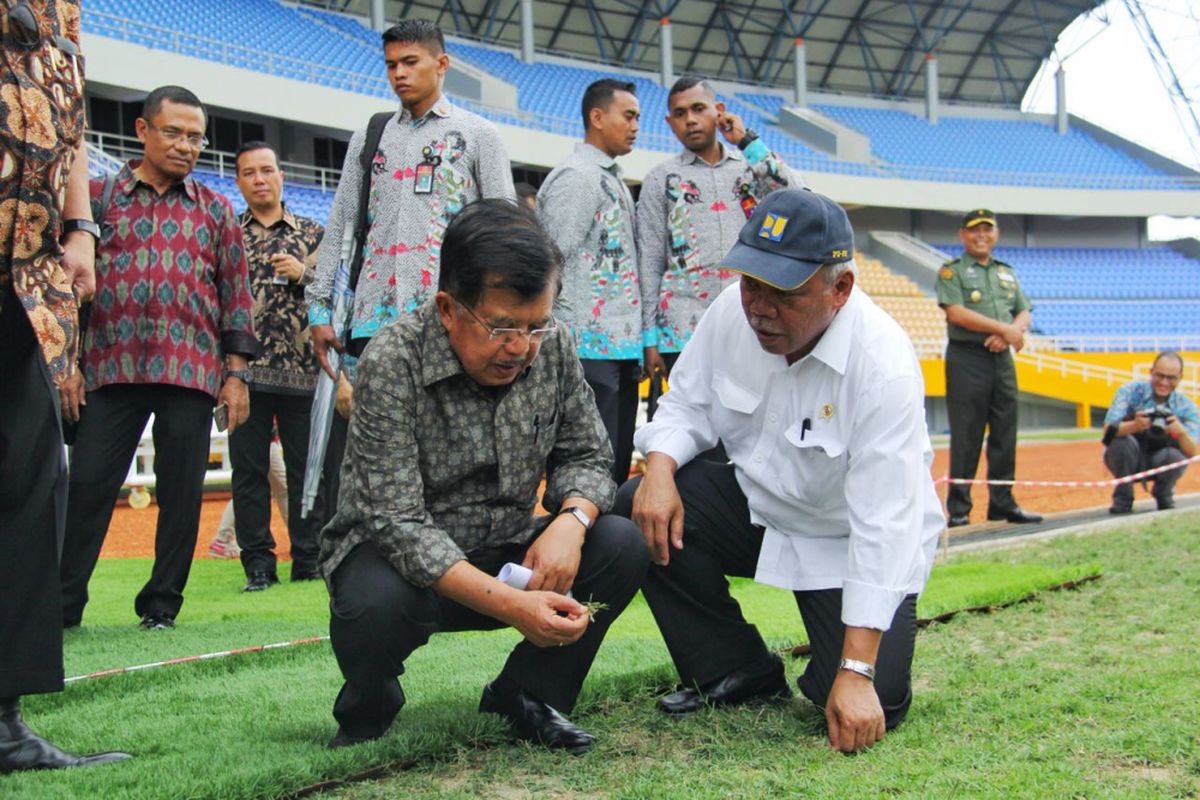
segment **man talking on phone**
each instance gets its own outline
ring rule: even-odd
[[[171,629],[180,610],[197,537],[214,404],[225,407],[230,433],[247,420],[249,412],[249,361],[261,350],[252,326],[252,303],[241,228],[228,200],[190,175],[205,146],[206,112],[198,97],[184,87],[164,86],[150,92],[135,126],[145,154],[125,164],[109,187],[103,178],[91,181],[92,212],[101,229],[96,259],[97,288],[84,340],[83,379],[65,388],[64,414],[80,418],[70,471],[66,529],[61,565],[64,627],[81,625],[87,592],[121,486],[149,418],[154,415],[155,493],[159,507],[153,571],[133,604],[143,630]]]
[[[735,276],[718,264],[736,241],[741,227],[763,197],[780,188],[804,188],[804,181],[719,99],[708,82],[697,76],[683,76],[670,89],[666,120],[684,150],[653,167],[643,182],[637,208],[637,232],[640,261],[645,373],[668,374],[706,309]]]

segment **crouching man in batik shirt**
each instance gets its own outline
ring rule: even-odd
[[[331,591],[331,639],[345,682],[332,710],[340,726],[331,748],[384,736],[406,699],[397,679],[407,658],[435,632],[515,627],[526,637],[512,652],[499,676],[484,688],[479,710],[504,715],[522,738],[577,753],[590,749],[595,737],[566,720],[606,631],[637,591],[648,564],[647,549],[636,526],[620,517],[602,516],[613,502],[612,452],[568,330],[556,325],[550,311],[560,286],[561,257],[530,211],[504,200],[484,200],[468,206],[447,228],[434,300],[376,334],[359,365],[338,512],[323,532],[320,564]],[[527,588],[521,591],[494,578],[508,562],[533,570]],[[535,516],[538,484],[544,472],[546,516]],[[591,615],[581,601],[597,601],[607,607]]]

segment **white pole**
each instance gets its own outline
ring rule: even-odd
[[[937,58],[935,54],[929,52],[926,56],[926,96],[927,118],[931,124],[937,124],[939,117],[939,91]]]
[[[671,25],[668,17],[664,16],[661,20],[660,51],[661,67],[661,82],[663,86],[669,88],[673,83],[673,49]]]
[[[530,64],[534,63],[534,35],[533,0],[521,0],[521,58],[524,63]]]
[[[795,41],[794,54],[794,97],[796,105],[800,107],[807,107],[807,76],[806,47],[803,37],[797,37]]]
[[[1060,63],[1056,75],[1056,129],[1059,134],[1066,134],[1068,130],[1067,104],[1065,71]]]

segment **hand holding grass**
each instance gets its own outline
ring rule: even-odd
[[[553,592],[541,591],[516,592],[515,601],[506,621],[522,633],[526,639],[538,647],[559,646],[573,643],[579,639],[586,630],[590,621],[588,609],[574,599]]]

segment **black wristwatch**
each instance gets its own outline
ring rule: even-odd
[[[226,369],[223,373],[223,379],[226,380],[231,377],[236,378],[248,385],[251,383],[252,372],[248,369]]]
[[[748,128],[743,138],[738,142],[737,147],[743,151],[759,138],[759,135],[752,129]]]
[[[100,228],[94,221],[83,219],[76,219],[65,219],[62,223],[61,234],[60,238],[64,239],[71,233],[78,231],[83,231],[90,234],[98,243],[102,234]]]

